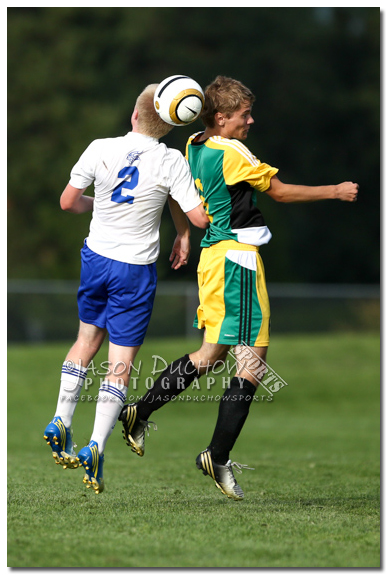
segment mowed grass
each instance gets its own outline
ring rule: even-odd
[[[380,366],[379,335],[328,334],[321,335],[273,337],[267,362],[288,383],[268,402],[266,393],[259,391],[246,424],[232,452],[232,459],[256,468],[236,476],[245,493],[245,500],[236,503],[223,496],[209,477],[205,477],[195,468],[195,457],[210,441],[218,410],[216,396],[222,394],[222,378],[229,373],[218,374],[216,384],[201,378],[200,389],[194,388],[152,415],[159,429],[151,432],[146,442],[146,454],[142,459],[131,452],[122,439],[120,423],[116,427],[106,447],[105,492],[99,496],[85,489],[82,470],[64,470],[54,464],[50,450],[43,440],[43,430],[54,414],[58,393],[60,368],[68,345],[9,346],[8,364],[8,567],[148,568],[260,568],[380,567]],[[151,375],[156,355],[169,361],[197,348],[198,340],[149,340],[138,357],[141,362],[137,393],[143,394],[146,378]],[[95,403],[88,400],[98,393],[98,374],[80,401],[73,421],[74,438],[80,448],[88,443],[93,426]],[[106,358],[106,347],[95,360],[95,371]]]

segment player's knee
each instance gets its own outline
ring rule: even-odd
[[[208,373],[211,369],[217,366],[221,363],[225,361],[229,348],[228,346],[216,347],[213,349],[209,349],[209,347],[205,346],[198,351],[192,354],[190,354],[190,358],[196,367],[200,374]]]
[[[98,352],[101,346],[102,342],[102,341],[101,337],[90,338],[86,338],[79,335],[77,343],[85,350],[90,354],[94,354]]]

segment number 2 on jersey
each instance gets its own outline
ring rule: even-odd
[[[122,203],[127,202],[132,205],[135,197],[130,195],[126,190],[133,190],[137,186],[139,178],[139,172],[137,167],[133,166],[127,166],[120,170],[117,177],[122,178],[130,178],[126,179],[114,188],[112,195],[111,200],[117,203]]]

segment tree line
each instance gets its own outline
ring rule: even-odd
[[[333,202],[291,205],[277,204],[262,193],[257,200],[274,238],[262,250],[268,282],[318,282],[377,283],[380,269],[380,8],[116,8],[8,8],[8,276],[12,278],[79,278],[79,250],[88,232],[90,214],[76,216],[60,211],[58,198],[68,181],[70,170],[92,139],[123,135],[131,129],[130,119],[136,97],[146,85],[177,73],[189,74],[204,87],[219,74],[236,77],[257,95],[253,110],[255,123],[245,144],[262,161],[277,167],[282,181],[311,185],[356,181],[361,185],[357,204]],[[202,231],[192,231],[192,253],[188,267],[172,273],[168,259],[175,232],[167,208],[162,221],[162,247],[158,267],[159,279],[194,280]],[[186,140],[194,132],[203,129],[199,119],[189,127],[175,128],[163,141],[184,152]]]

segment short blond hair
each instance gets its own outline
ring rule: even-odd
[[[141,92],[136,101],[135,107],[138,111],[138,128],[141,133],[148,136],[158,139],[164,136],[172,130],[173,126],[168,124],[161,119],[155,110],[153,101],[155,92],[159,84],[150,84]]]
[[[209,128],[214,128],[215,124],[214,116],[218,111],[229,117],[245,103],[252,105],[255,100],[255,97],[251,90],[239,81],[231,78],[219,75],[215,79],[212,83],[207,86],[205,90],[205,103],[201,114],[201,118],[205,126]]]

